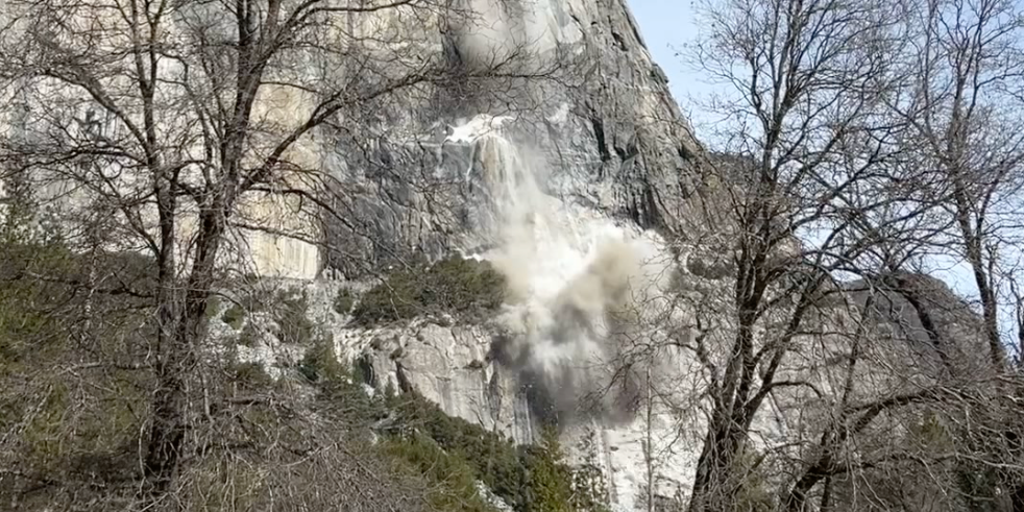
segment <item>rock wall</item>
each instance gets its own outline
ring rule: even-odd
[[[463,180],[474,158],[459,141],[450,139],[450,129],[479,114],[514,118],[518,142],[544,161],[551,174],[541,185],[558,197],[570,198],[610,217],[628,219],[641,227],[684,233],[689,222],[697,225],[705,183],[702,150],[669,94],[664,74],[653,61],[623,0],[467,0],[439,5],[426,0],[404,7],[343,15],[323,36],[334,51],[319,55],[289,50],[276,71],[301,87],[262,86],[252,117],[255,124],[253,147],[302,123],[318,99],[307,91],[326,89],[316,84],[330,83],[350,93],[413,70],[438,65],[447,72],[379,101],[368,99],[341,111],[330,123],[299,142],[288,159],[299,166],[332,175],[330,211],[281,202],[251,193],[238,216],[253,229],[241,227],[225,264],[248,266],[245,270],[269,276],[310,278],[326,267],[352,278],[418,253],[436,256],[460,247],[461,235],[474,229],[466,204],[475,196]],[[12,88],[11,107],[0,114],[0,133],[30,139],[67,128],[70,138],[100,136],[122,142],[128,137],[115,118],[105,118],[76,88],[38,80]],[[201,141],[180,109],[181,92],[167,87],[157,106],[168,136]],[[210,37],[233,29],[198,5],[183,7],[165,22],[168,35],[180,27],[207,24]],[[57,179],[43,176],[49,190],[42,196],[87,209],[89,197],[68,196]],[[97,16],[96,23],[118,22],[83,6],[74,16]],[[169,59],[160,71],[170,79],[183,70]],[[136,195],[142,183],[117,183],[125,195]],[[111,41],[103,41],[96,51],[122,44],[111,25]],[[193,228],[182,221],[181,245],[186,247]],[[9,35],[32,24],[30,18],[12,27]],[[66,44],[98,44],[85,36]],[[96,173],[120,173],[116,163]],[[30,113],[26,123],[17,119],[23,109]],[[147,224],[154,215],[143,211]],[[193,86],[207,87],[200,78]]]
[[[340,357],[360,363],[372,389],[414,389],[450,413],[530,443],[540,422],[556,417],[571,458],[596,460],[609,479],[609,501],[622,510],[636,510],[649,498],[667,502],[686,495],[694,474],[704,431],[706,368],[684,347],[708,333],[712,357],[721,358],[731,344],[730,273],[723,248],[694,245],[713,231],[706,210],[715,187],[702,149],[669,93],[664,75],[651,59],[624,0],[466,0],[456,18],[397,9],[352,19],[346,30],[353,35],[384,35],[359,47],[380,69],[352,69],[341,64],[322,76],[310,71],[309,80],[358,81],[358,73],[389,72],[387,65],[415,66],[417,61],[441,61],[453,74],[380,101],[363,102],[293,148],[292,163],[331,175],[329,208],[311,210],[296,202],[252,195],[235,216],[255,229],[241,228],[224,261],[261,275],[297,279],[285,285],[303,289],[310,301],[309,318],[329,334]],[[403,325],[366,329],[353,327],[331,306],[339,289],[373,282],[364,280],[421,255],[435,258],[455,252],[493,261],[512,283],[505,315],[484,324],[459,323],[450,318],[420,318]],[[799,337],[782,372],[785,379],[808,381],[833,398],[855,322],[846,309],[816,318],[821,333]],[[800,386],[775,393],[752,429],[760,447],[812,446],[828,401]],[[857,371],[865,395],[906,385],[891,369],[935,362],[927,345],[903,343],[910,335],[896,334],[870,347],[874,362]],[[264,126],[287,126],[302,120],[313,100],[296,91],[267,87],[254,114]],[[257,339],[235,347],[242,360],[257,360],[277,375],[300,358],[306,346],[283,346],[263,330]],[[650,303],[626,296],[634,277],[660,292]],[[479,72],[507,60],[515,65],[503,76]],[[700,313],[714,321],[702,331],[691,329]],[[234,336],[222,322],[213,322],[214,336]],[[612,322],[610,312],[634,314],[629,322]],[[186,219],[181,223],[186,246],[193,228]],[[929,370],[912,374],[926,381],[936,375]],[[773,451],[799,457],[801,448]],[[596,404],[575,408],[596,394]],[[297,65],[315,67],[296,54]],[[331,41],[347,51],[347,39]]]
[[[635,316],[628,329],[603,330],[598,315],[572,308],[565,317],[564,302],[540,302],[554,318],[552,326],[540,321],[523,330],[508,318],[523,314],[530,304],[511,300],[496,317],[468,322],[441,313],[370,329],[351,325],[349,316],[334,310],[335,297],[344,289],[357,297],[373,284],[322,279],[280,282],[277,286],[303,291],[308,301],[307,317],[331,336],[339,358],[359,365],[370,389],[414,390],[441,406],[445,412],[503,433],[521,443],[533,442],[540,425],[555,419],[570,461],[594,463],[604,471],[613,510],[631,511],[645,508],[649,479],[655,482],[650,498],[665,504],[684,502],[694,477],[706,426],[708,367],[693,355],[698,336],[703,337],[707,357],[722,368],[735,336],[728,296],[734,284],[728,272],[707,274],[686,269],[709,257],[690,249],[687,264],[674,264],[672,316]],[[801,334],[792,340],[775,380],[802,384],[783,386],[772,392],[750,428],[751,447],[764,453],[767,484],[779,488],[792,484],[792,460],[813,460],[820,437],[851,379],[854,385],[844,400],[854,405],[983,375],[988,361],[971,346],[979,325],[977,317],[938,280],[910,274],[892,276],[891,290],[875,290],[874,307],[863,317],[867,290],[863,283],[836,283],[828,305],[807,315]],[[276,374],[298,361],[306,347],[284,346],[267,335],[255,343],[235,347],[243,360],[259,360]],[[873,449],[889,450],[888,443],[876,447],[871,443],[906,434],[916,414],[912,408],[878,417],[859,447],[868,456]],[[575,270],[554,297],[561,298],[602,260],[595,258]],[[769,329],[788,323],[767,321],[755,334],[758,346],[780,334]],[[522,345],[523,352],[509,358],[508,343]],[[214,321],[216,335],[230,335],[223,325]],[[696,317],[703,317],[703,329],[692,328]],[[849,367],[850,354],[859,354],[855,368]],[[785,311],[767,313],[786,321]],[[643,305],[656,310],[659,305],[644,300]],[[597,288],[585,287],[588,293],[601,293]]]
[[[365,290],[356,284],[321,279],[268,283],[306,294],[309,318],[333,340],[339,359],[361,366],[369,390],[415,390],[450,414],[505,434],[520,443],[532,442],[544,420],[550,419],[547,402],[537,400],[536,383],[495,355],[502,339],[509,335],[500,322],[460,323],[445,315],[419,318],[410,322],[371,328],[352,327],[349,316],[336,312],[332,304],[340,289]],[[649,477],[654,476],[653,499],[663,503],[684,502],[696,470],[705,425],[702,411],[706,411],[706,370],[671,344],[661,343],[651,353],[641,343],[660,341],[647,332],[616,363],[633,365],[643,379],[635,404],[628,414],[615,416],[578,411],[560,416],[561,439],[570,461],[594,463],[604,471],[613,510],[630,511],[644,509]],[[817,315],[807,325],[808,334],[797,337],[777,379],[809,383],[806,387],[783,388],[771,396],[751,428],[753,446],[770,455],[763,463],[765,468],[780,470],[769,479],[771,485],[785,485],[790,458],[811,457],[832,402],[840,395],[853,334],[860,324],[855,312],[841,307]],[[928,386],[949,378],[932,366],[937,355],[908,310],[883,308],[890,316],[875,318],[874,335],[863,337],[862,359],[854,377],[858,385],[849,399],[853,403],[867,402],[916,386]],[[259,361],[276,376],[300,360],[307,346],[283,345],[271,336],[272,328],[261,328],[262,336],[256,342],[234,347],[242,360]],[[713,280],[685,273],[684,294],[699,303],[713,303],[730,288],[729,279]],[[715,315],[716,331],[707,333],[713,357],[720,357],[729,345],[728,310]],[[932,310],[970,321],[968,309],[953,298],[931,294]],[[901,432],[898,417],[879,420],[889,436]],[[216,321],[212,323],[214,334],[228,339],[234,334],[228,326]],[[563,376],[580,370],[580,358],[556,369]],[[693,344],[692,334],[678,342]],[[943,321],[943,329],[961,325]],[[893,303],[903,300],[891,295]]]
[[[642,227],[683,233],[701,212],[700,194],[704,189],[703,151],[670,95],[663,74],[652,61],[629,10],[621,0],[515,0],[500,2],[479,0],[466,3],[472,11],[469,20],[440,30],[438,44],[427,48],[441,48],[451,67],[467,70],[464,79],[456,78],[353,118],[366,131],[355,134],[334,134],[337,148],[327,156],[328,167],[337,172],[346,201],[338,201],[344,218],[327,223],[327,265],[355,278],[369,269],[421,251],[436,256],[459,247],[460,235],[474,229],[468,207],[476,192],[464,183],[476,156],[453,135],[453,128],[480,114],[515,119],[515,141],[543,162],[550,173],[541,185],[551,194],[576,201],[615,218],[628,219]],[[529,54],[531,78],[472,78],[471,71],[512,51]]]

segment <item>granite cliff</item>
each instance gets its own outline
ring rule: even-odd
[[[650,500],[680,504],[691,486],[705,431],[707,360],[724,362],[734,333],[729,233],[710,212],[725,184],[716,183],[708,158],[668,91],[665,76],[652,60],[624,0],[470,0],[459,6],[464,15],[448,19],[438,11],[420,18],[398,8],[355,18],[342,32],[360,37],[399,31],[406,46],[369,43],[358,51],[371,54],[369,69],[335,69],[323,76],[310,71],[309,82],[351,80],[358,91],[360,73],[388,72],[388,65],[435,60],[454,73],[344,110],[290,149],[295,165],[323,172],[329,200],[317,205],[256,195],[239,205],[237,239],[223,259],[259,276],[261,285],[301,290],[309,307],[304,313],[332,341],[336,357],[358,364],[370,394],[389,388],[417,391],[447,412],[529,444],[541,425],[557,424],[572,459],[594,461],[609,479],[608,500],[617,510],[635,510]],[[773,448],[765,467],[781,468],[784,457],[804,457],[815,435],[845,368],[851,334],[858,331],[857,307],[824,308],[794,340],[779,377],[810,384],[775,392],[752,426],[752,445]],[[414,272],[450,256],[489,262],[508,284],[504,304],[489,316],[468,319],[436,312],[376,325],[360,325],[336,302],[343,292],[357,305],[381,277],[403,267]],[[857,380],[871,383],[850,394],[865,400],[902,390],[909,382],[891,368],[924,367],[910,384],[931,383],[941,376],[941,344],[934,344],[922,315],[895,315],[878,321],[883,334],[866,350],[872,358],[857,368]],[[275,377],[295,366],[309,346],[282,344],[268,315],[251,311],[240,334],[217,310],[211,317],[212,339],[239,341],[233,349],[243,361],[258,361]],[[254,113],[271,128],[308,117],[309,101],[297,88],[263,87]],[[502,76],[474,74],[508,58],[516,66]],[[45,193],[54,197],[70,194],[57,179]],[[906,297],[890,300],[890,310],[916,306]],[[31,128],[13,116],[6,123],[30,136]],[[187,242],[196,226],[181,222],[182,238]],[[248,325],[259,327],[243,341]]]
[[[698,232],[708,189],[704,152],[668,91],[665,75],[651,59],[635,21],[623,0],[469,0],[455,3],[422,2],[381,9],[331,3],[342,14],[275,58],[274,74],[253,92],[248,158],[263,158],[262,138],[284,137],[314,112],[318,93],[373,94],[352,102],[287,148],[288,175],[240,193],[218,260],[223,267],[308,289],[311,317],[333,335],[339,357],[364,361],[375,384],[417,389],[448,412],[530,442],[536,426],[554,411],[569,418],[579,396],[609,383],[606,368],[576,369],[616,355],[621,347],[607,342],[618,326],[603,322],[604,310],[636,307],[627,282],[639,277],[658,289],[667,285],[667,270],[679,253],[664,241]],[[126,55],[139,48],[136,40],[122,37],[124,20],[95,2],[72,7],[4,1],[0,16],[3,48],[21,48],[4,71],[6,107],[0,113],[5,154],[18,155],[31,171],[19,174],[33,189],[33,202],[46,205],[80,250],[151,248],[158,229],[173,229],[174,271],[187,275],[208,197],[198,190],[222,187],[230,178],[211,155],[231,146],[211,144],[203,106],[196,98],[222,99],[215,73],[191,73],[202,66],[242,66],[210,50],[235,31],[204,2],[173,7],[148,34],[154,46],[178,47],[185,57],[150,55],[161,95],[141,108],[148,86]],[[491,261],[510,281],[510,298],[500,317],[470,324],[420,317],[409,324],[356,329],[328,306],[339,288],[363,291],[388,269],[455,255]],[[637,385],[627,381],[590,415],[582,415],[572,425],[600,430],[596,450],[615,481],[613,501],[631,506],[637,487],[638,431],[630,431]],[[286,347],[269,335],[237,346],[241,358],[259,360],[275,375],[280,364],[301,357],[303,347]],[[162,226],[152,194],[168,170],[155,156],[162,151],[178,163],[172,178],[180,194],[176,222]],[[300,50],[321,36],[331,43],[322,52]],[[321,203],[279,191],[303,187]],[[413,86],[402,82],[403,73],[426,69]],[[141,92],[124,86],[125,77],[142,79]],[[212,332],[229,335],[231,328],[215,320]],[[152,124],[151,143],[137,127]],[[673,372],[671,357],[656,371]]]
[[[454,81],[362,115],[361,123],[372,127],[369,133],[339,134],[324,158],[343,184],[342,222],[328,222],[325,234],[328,245],[340,248],[325,255],[324,267],[354,278],[379,263],[391,263],[403,255],[422,252],[435,257],[453,249],[468,250],[466,235],[482,231],[475,206],[486,191],[481,174],[501,164],[492,159],[504,156],[487,142],[476,144],[472,133],[491,121],[507,124],[505,137],[533,161],[524,163],[545,173],[537,184],[545,193],[641,227],[680,232],[700,209],[698,196],[703,187],[702,150],[667,87],[665,76],[653,61],[626,4],[619,0],[554,1],[546,0],[517,0],[509,2],[470,2],[472,22],[442,29],[432,36],[431,44],[454,68],[472,70],[476,59],[498,58],[504,48],[526,51],[547,75],[512,81],[503,79]]]
[[[546,414],[560,413],[564,441],[573,459],[596,458],[610,480],[609,501],[625,511],[636,507],[644,488],[645,443],[652,442],[661,453],[656,494],[669,497],[679,492],[693,472],[700,439],[681,439],[679,416],[658,410],[641,422],[636,417],[637,382],[614,383],[619,389],[605,396],[602,387],[613,383],[607,359],[621,354],[609,335],[615,328],[598,319],[612,302],[640,304],[613,290],[642,273],[651,285],[664,288],[678,251],[665,242],[665,235],[694,235],[706,231],[702,194],[708,192],[704,151],[668,91],[665,76],[653,61],[627,5],[620,0],[548,1],[517,0],[509,2],[470,2],[474,22],[437,31],[425,39],[455,67],[468,70],[508,48],[525,48],[540,63],[558,63],[559,71],[524,80],[459,80],[359,113],[354,124],[371,128],[352,134],[340,129],[324,135],[319,157],[340,184],[338,209],[325,217],[318,278],[304,286],[311,299],[311,317],[332,331],[339,355],[369,367],[374,387],[414,388],[450,413],[531,443]],[[451,254],[492,261],[509,279],[514,297],[498,318],[470,325],[429,318],[416,319],[408,326],[353,328],[329,306],[339,288],[365,289],[384,269],[399,267],[424,255],[432,261]],[[685,400],[690,399],[682,365],[690,364],[676,351],[665,349],[655,373]],[[580,396],[602,393],[596,413],[574,415]],[[272,344],[240,349],[245,354],[268,362],[277,360]],[[652,320],[644,335],[658,330]]]

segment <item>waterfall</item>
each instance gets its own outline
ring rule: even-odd
[[[480,241],[488,250],[467,256],[487,260],[506,276],[509,288],[507,308],[499,320],[506,333],[495,347],[499,360],[518,371],[536,415],[566,422],[582,412],[608,419],[628,418],[630,403],[635,402],[636,384],[627,380],[613,383],[614,361],[620,354],[619,338],[629,325],[621,323],[624,317],[635,318],[654,308],[649,299],[662,297],[668,279],[666,250],[658,235],[617,223],[599,212],[546,193],[542,184],[547,174],[543,159],[516,142],[506,133],[511,118],[480,115],[452,129],[447,141],[474,144],[474,161],[466,179],[473,182],[483,202],[480,213],[485,220],[479,223]]]
[[[667,292],[673,267],[667,246],[658,235],[627,223],[617,223],[600,212],[546,192],[547,169],[543,158],[515,141],[508,131],[512,119],[480,115],[454,128],[447,141],[473,145],[473,161],[465,175],[478,210],[473,246],[489,248],[465,256],[489,261],[507,277],[509,292],[505,309],[497,320],[498,334],[492,343],[491,356],[516,375],[527,403],[516,406],[516,416],[533,421],[554,421],[568,437],[593,426],[601,430],[597,448],[617,509],[631,510],[644,493],[644,444],[650,441],[665,460],[660,462],[656,494],[672,496],[698,456],[690,446],[679,446],[679,419],[673,415],[678,406],[653,405],[654,413],[638,416],[652,379],[658,380],[662,390],[673,388],[685,395],[691,392],[681,376],[689,362],[665,337],[672,328],[663,322],[679,320]],[[627,359],[631,370],[619,372]]]

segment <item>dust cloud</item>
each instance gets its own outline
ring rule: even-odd
[[[455,131],[460,142],[476,144],[475,165],[466,178],[477,180],[486,200],[484,208],[487,220],[480,233],[492,250],[470,256],[490,261],[508,281],[508,304],[495,322],[498,333],[494,340],[490,357],[517,374],[534,413],[543,420],[565,424],[584,417],[610,422],[628,421],[634,413],[640,389],[641,367],[627,363],[657,326],[651,321],[667,307],[664,300],[671,260],[657,235],[617,224],[600,213],[559,199],[543,190],[540,184],[545,176],[542,160],[508,138],[502,126],[506,120],[479,116]]]

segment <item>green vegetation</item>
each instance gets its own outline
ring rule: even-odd
[[[344,287],[339,289],[334,301],[333,306],[334,310],[339,314],[344,315],[348,314],[352,309],[355,304],[356,298],[354,293],[349,289]]]
[[[255,323],[250,321],[245,324],[235,339],[236,343],[250,348],[256,346],[260,339],[260,334]]]
[[[229,325],[232,329],[237,330],[241,329],[243,323],[247,315],[245,310],[239,304],[234,303],[222,314],[221,319],[225,324]]]
[[[320,340],[307,350],[297,368],[300,374],[310,383],[324,386],[330,383],[341,383],[347,381],[348,377],[347,369],[337,358],[333,348],[333,344],[329,338]]]
[[[211,295],[207,301],[205,312],[205,316],[207,320],[214,318],[220,311],[222,306],[222,302],[219,296],[215,295]]]
[[[308,302],[303,291],[287,290],[280,290],[275,293],[262,293],[256,289],[237,295],[229,307],[221,313],[220,319],[234,330],[239,332],[235,340],[238,344],[250,347],[255,346],[260,337],[258,322],[253,321],[252,314],[269,310],[276,326],[274,333],[283,343],[309,344],[314,341],[314,324],[307,318]],[[213,317],[219,312],[220,300],[215,296],[209,299],[206,310],[207,318]],[[261,295],[270,300],[260,300]]]
[[[432,440],[449,455],[461,457],[473,471],[475,477],[488,486],[494,493],[519,510],[552,512],[557,511],[603,511],[604,493],[599,486],[590,484],[594,479],[581,475],[564,461],[556,433],[553,428],[544,429],[541,445],[516,445],[509,439],[462,419],[448,416],[436,405],[416,395],[405,394],[393,400],[392,405],[398,413],[399,423],[406,432],[418,432]],[[412,434],[406,433],[402,439],[408,439]]]
[[[543,446],[516,446],[508,439],[463,420],[446,416],[438,407],[415,394],[397,394],[392,386],[372,398],[363,391],[366,367],[351,367],[336,360],[332,339],[307,319],[307,297],[295,291],[269,295],[267,308],[282,341],[310,345],[292,375],[273,380],[259,363],[241,363],[230,353],[217,365],[203,371],[202,419],[192,426],[196,452],[174,497],[187,510],[277,509],[284,510],[324,510],[345,502],[355,509],[371,509],[370,503],[392,503],[391,509],[482,512],[494,510],[479,494],[475,482],[482,481],[500,497],[523,511],[601,510],[578,505],[577,476],[563,461],[553,434]],[[18,468],[22,476],[0,482],[0,503],[31,499],[65,508],[84,498],[92,510],[129,510],[141,477],[137,457],[154,388],[153,368],[138,364],[150,349],[156,328],[149,298],[152,263],[132,255],[101,254],[89,262],[71,253],[58,241],[0,244],[0,255],[7,263],[0,271],[6,286],[0,289],[0,448],[0,465]],[[418,307],[466,314],[500,305],[501,286],[488,266],[451,260],[435,266],[415,284]],[[242,294],[229,303],[212,297],[205,306],[207,319],[220,318],[237,330],[239,344],[254,345],[259,324],[252,315],[259,309],[255,293]],[[101,270],[98,284],[111,293],[82,293],[88,263]],[[298,390],[316,389],[313,400],[296,400]],[[52,279],[27,279],[23,276],[43,274]],[[379,443],[369,443],[376,431]]]
[[[242,287],[242,290],[233,290],[228,300],[232,305],[221,313],[221,320],[227,324],[238,330],[246,318],[252,314],[265,311],[272,305],[280,300],[281,293],[273,294],[267,289],[260,287],[258,283],[252,283],[238,282],[234,283],[228,282],[234,286]],[[223,300],[216,295],[212,295],[208,300],[206,312],[208,318],[215,316],[223,307]]]
[[[389,456],[368,442],[367,411],[354,407],[354,401],[370,402],[370,398],[348,382],[345,369],[328,353],[329,343],[323,339],[309,349],[298,370],[314,375],[315,382],[304,382],[302,388],[312,384],[321,392],[312,400],[296,400],[297,378],[285,376],[276,381],[270,378],[257,363],[228,363],[224,379],[212,382],[214,395],[220,398],[209,419],[196,434],[202,456],[190,466],[185,485],[178,495],[184,510],[284,510],[288,511],[336,509],[341,503],[352,510],[405,510],[416,512],[441,509],[431,507],[428,498],[430,487],[421,476],[399,471]],[[345,388],[345,396],[334,396],[326,390]]]
[[[314,324],[307,318],[308,302],[304,292],[292,290],[280,290],[276,293],[260,293],[254,289],[246,293],[240,294],[220,316],[222,321],[236,331],[240,331],[235,339],[238,344],[250,347],[255,346],[260,337],[258,322],[253,321],[252,315],[269,309],[276,326],[274,333],[282,343],[309,344],[314,341]],[[207,303],[207,318],[217,314],[220,300],[213,296]],[[270,300],[259,300],[260,295],[268,296]]]
[[[608,495],[608,491],[603,473],[599,464],[599,456],[597,450],[597,438],[595,430],[589,428],[577,447],[583,458],[573,470],[572,495],[572,505],[575,510],[596,512],[607,510],[604,501]]]
[[[314,342],[315,326],[308,318],[308,300],[304,292],[300,291],[283,290],[278,293],[274,306],[273,313],[277,329],[276,333],[279,340],[284,343],[308,345]]]
[[[330,345],[322,341],[307,351],[299,371],[320,390],[317,402],[326,409],[343,408],[365,425],[383,420],[389,426],[381,428],[383,439],[379,446],[401,472],[424,477],[435,491],[429,494],[429,501],[436,510],[482,511],[491,509],[479,496],[474,481],[481,481],[498,496],[519,510],[532,512],[579,511],[600,512],[605,510],[603,485],[593,473],[593,468],[577,470],[565,463],[555,429],[545,429],[540,445],[516,445],[508,438],[461,419],[448,416],[438,406],[415,393],[395,394],[393,389],[371,398],[362,390],[357,365],[349,368],[337,361]]]
[[[910,443],[919,444],[925,448],[937,452],[949,451],[954,448],[954,440],[949,430],[936,413],[930,411],[926,411],[919,423],[912,423],[909,428],[908,437],[907,441]]]
[[[769,512],[775,509],[775,502],[770,484],[765,477],[761,465],[764,459],[764,455],[748,445],[744,445],[739,452],[734,464],[734,470],[730,473],[734,476],[732,484],[736,486],[735,495],[736,510],[755,512]]]
[[[446,453],[434,440],[419,432],[413,432],[404,437],[391,436],[384,439],[380,449],[395,460],[396,467],[411,475],[421,475],[437,487],[429,494],[428,500],[436,510],[456,510],[468,512],[483,512],[493,510],[481,497],[476,488],[475,471],[464,458],[456,454]]]
[[[146,304],[153,291],[152,261],[137,255],[97,251],[76,254],[69,250],[59,235],[52,233],[32,233],[3,224],[0,229],[0,319],[0,467],[19,469],[17,474],[0,473],[0,503],[11,504],[16,496],[21,508],[32,509],[57,502],[51,497],[37,498],[20,490],[40,487],[39,482],[59,487],[67,478],[88,486],[100,486],[137,477],[133,459],[151,388],[150,374],[129,365],[135,355],[143,354],[154,334]]]
[[[354,322],[359,325],[367,326],[408,319],[424,314],[450,313],[468,321],[477,320],[482,315],[497,309],[504,300],[506,285],[504,277],[488,263],[453,256],[429,266],[424,265],[392,272],[384,281],[364,294],[352,313]]]
[[[247,388],[254,389],[264,389],[273,385],[274,381],[266,372],[262,364],[254,362],[242,363],[235,362],[230,364],[225,368],[228,375],[229,382],[235,383]]]

